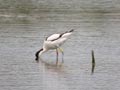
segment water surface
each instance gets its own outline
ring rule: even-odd
[[[120,18],[119,7],[112,8],[105,7],[105,3],[101,4],[103,0],[101,2],[93,2],[98,8],[103,5],[106,11],[103,10],[103,7],[96,9],[98,10],[92,8],[92,2],[90,5],[88,2],[82,1],[81,2],[87,5],[89,5],[90,9],[86,7],[85,11],[79,12],[79,7],[77,6],[73,8],[72,6],[68,13],[64,10],[67,10],[67,7],[61,7],[68,5],[64,3],[59,6],[60,7],[54,6],[53,10],[59,10],[57,11],[48,11],[37,13],[31,15],[21,14],[17,15],[13,14],[14,15],[8,14],[1,14],[0,19],[1,17],[0,26],[0,89],[3,90],[89,90],[120,90],[120,54],[120,24]],[[75,31],[69,39],[62,47],[64,50],[65,55],[64,58],[65,61],[63,65],[55,66],[55,51],[50,51],[46,53],[42,56],[43,61],[36,63],[34,54],[38,49],[42,48],[42,44],[45,37],[54,33],[59,33],[64,32],[71,29],[75,29]],[[94,50],[95,54],[96,62],[95,74],[91,75],[91,50]],[[59,59],[59,64],[61,64],[61,53]],[[70,3],[70,6],[78,3]],[[113,6],[109,2],[108,7]],[[78,8],[78,11],[73,9]],[[65,2],[68,3],[68,1]],[[99,3],[99,5],[96,4]],[[117,5],[120,3],[116,4]]]

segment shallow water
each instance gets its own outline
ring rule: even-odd
[[[120,24],[120,12],[113,12],[106,7],[110,12],[80,12],[76,11],[70,12],[66,12],[60,11],[60,13],[54,11],[53,13],[47,12],[43,12],[39,14],[35,14],[21,17],[19,16],[15,18],[15,20],[5,16],[0,18],[6,18],[6,21],[2,19],[4,23],[3,24],[1,20],[0,29],[0,90],[89,90],[120,90],[120,54]],[[75,29],[75,31],[69,39],[62,47],[64,50],[65,55],[64,58],[65,61],[63,65],[61,65],[61,53],[59,59],[59,64],[56,68],[55,62],[56,63],[55,51],[50,51],[44,54],[42,57],[43,60],[38,63],[36,63],[34,55],[36,51],[42,47],[42,44],[45,37],[54,33],[59,33],[64,32],[71,29]],[[96,62],[95,73],[91,76],[91,50],[94,50],[95,54]],[[92,10],[91,8],[87,11]]]

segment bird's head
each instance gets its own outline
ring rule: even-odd
[[[39,59],[39,52],[40,54],[43,50],[43,48],[40,49],[40,50],[35,53],[36,58],[35,59],[37,62]]]

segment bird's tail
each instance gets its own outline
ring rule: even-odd
[[[70,30],[70,31],[67,32],[73,32],[75,30],[73,29]]]
[[[71,35],[74,30],[75,29],[71,29],[73,30],[67,31],[66,32],[61,34],[62,39],[63,38],[67,38]]]
[[[67,31],[62,34],[68,33],[71,33],[75,30],[73,29],[69,30],[71,31]]]

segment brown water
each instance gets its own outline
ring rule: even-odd
[[[113,12],[106,7],[110,12],[81,12],[75,11],[71,12],[72,10],[68,12],[64,12],[60,10],[60,12],[42,12],[38,14],[26,15],[19,15],[15,17],[10,14],[6,16],[2,14],[0,18],[2,18],[0,22],[1,22],[0,27],[0,90],[119,90],[120,88],[120,30],[120,15],[119,11]],[[36,63],[34,55],[36,51],[42,47],[42,44],[45,37],[51,34],[64,32],[71,29],[75,29],[75,31],[68,41],[62,46],[65,54],[64,59],[65,61],[63,65],[55,66],[55,51],[50,51],[46,53],[42,56],[43,61]],[[91,50],[94,50],[95,54],[96,62],[95,73],[91,76]],[[59,59],[59,64],[61,64],[61,53]],[[91,8],[87,11],[92,10]]]

